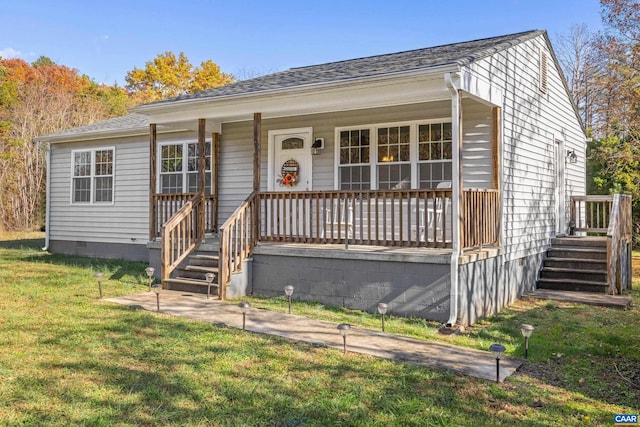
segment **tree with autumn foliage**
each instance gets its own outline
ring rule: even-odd
[[[127,87],[130,91],[136,103],[143,103],[152,102],[185,94],[217,87],[233,82],[235,76],[221,72],[220,67],[211,60],[204,61],[195,69],[182,51],[177,57],[173,52],[168,51],[157,56],[151,61],[147,61],[144,69],[136,68],[128,72],[126,77]]]
[[[0,59],[0,229],[30,229],[38,225],[45,187],[45,163],[43,150],[34,143],[34,139],[38,136],[124,114],[129,104],[129,99],[123,88],[98,84],[76,70],[55,63],[46,57],[41,57],[31,64],[19,59]]]

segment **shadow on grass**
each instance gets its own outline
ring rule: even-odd
[[[44,246],[45,240],[41,238],[37,239],[30,239],[12,240],[0,241],[0,249],[24,249],[41,250]]]

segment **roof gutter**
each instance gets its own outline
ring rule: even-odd
[[[458,71],[460,65],[456,63],[449,63],[440,65],[429,67],[370,76],[351,78],[317,83],[313,83],[281,88],[261,90],[250,92],[200,98],[181,99],[170,101],[161,101],[156,103],[137,106],[131,109],[132,112],[147,114],[161,113],[168,109],[172,111],[178,106],[188,106],[197,107],[203,104],[214,102],[222,102],[228,100],[237,100],[249,98],[253,98],[291,94],[321,89],[339,88],[343,86],[350,86],[354,84],[362,84],[380,82],[401,77],[406,77],[436,75],[451,72]]]
[[[460,89],[454,80],[459,80],[459,73],[452,73],[446,72],[444,76],[445,83],[451,94],[452,132],[452,157],[453,161],[452,168],[452,249],[450,267],[450,313],[449,318],[445,326],[452,327],[456,324],[458,319],[459,291],[458,262],[460,253],[460,171],[460,151],[461,123],[460,119],[461,109]]]

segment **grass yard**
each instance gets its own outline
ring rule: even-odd
[[[95,271],[105,272],[103,287],[105,298],[147,291],[145,264],[46,254],[41,251],[42,234],[0,235],[0,425],[177,425],[318,426],[349,425],[484,426],[517,425],[613,426],[613,413],[640,413],[640,280],[634,279],[634,308],[627,311],[527,299],[455,337],[438,335],[432,322],[392,317],[387,320],[387,331],[445,341],[464,346],[486,349],[493,341],[505,344],[510,355],[523,356],[523,346],[518,325],[531,322],[536,328],[530,342],[530,359],[517,374],[500,385],[432,369],[332,350],[116,305],[99,299]],[[380,317],[342,309],[294,301],[294,313],[379,329]],[[251,299],[252,305],[286,311],[285,298]]]

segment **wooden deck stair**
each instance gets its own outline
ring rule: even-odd
[[[211,295],[218,295],[219,263],[219,243],[217,239],[207,238],[193,254],[188,257],[185,263],[175,270],[170,279],[165,280],[165,289],[207,294],[208,289],[208,285],[204,276],[210,272],[215,274],[215,278],[211,287]]]
[[[608,293],[607,272],[607,242],[605,237],[563,237],[553,239],[547,253],[547,257],[544,261],[537,284],[537,288],[561,291],[591,292],[604,294]]]

